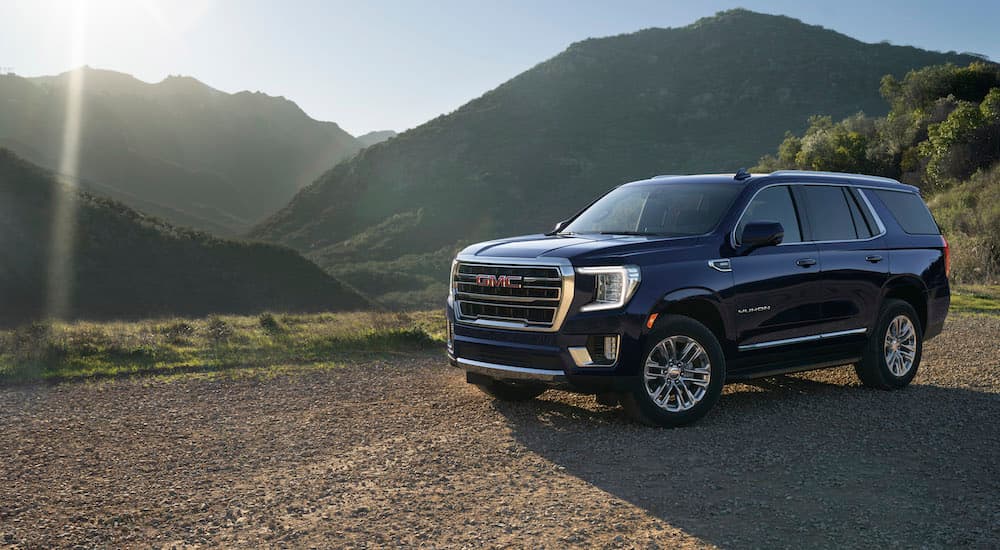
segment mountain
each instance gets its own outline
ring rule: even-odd
[[[59,202],[75,204],[76,223],[68,226],[73,237],[68,262],[71,267],[67,283],[71,301],[67,316],[73,318],[155,317],[173,315],[203,315],[211,313],[251,313],[267,310],[290,311],[316,311],[365,308],[367,302],[292,250],[275,245],[242,243],[218,239],[199,232],[181,229],[142,214],[118,202],[76,191],[58,182],[52,173],[29,163],[8,150],[0,149],[0,305],[0,323],[18,323],[45,315],[51,239]]]
[[[80,185],[171,221],[222,234],[237,234],[285,205],[298,190],[315,180],[327,168],[359,151],[363,145],[334,123],[313,120],[291,101],[257,92],[223,93],[189,77],[172,76],[152,85],[120,72],[83,68],[56,76],[27,78],[0,74],[0,145],[35,163],[55,170],[60,166],[67,94],[73,76],[81,77],[82,85],[79,167]]]
[[[392,130],[383,130],[381,131],[374,131],[355,137],[364,147],[367,147],[387,140],[399,134]]]
[[[887,74],[901,76],[915,67],[950,62],[965,64],[978,58],[883,44],[870,44],[786,17],[733,9],[680,28],[652,28],[629,34],[582,41],[450,113],[369,148],[327,172],[278,213],[251,231],[251,237],[288,245],[308,254],[325,268],[372,293],[393,289],[388,301],[402,304],[433,299],[440,303],[451,255],[462,243],[506,235],[543,231],[577,211],[599,194],[620,183],[663,173],[724,172],[751,165],[789,130],[802,131],[810,114],[825,113],[840,118],[859,111],[880,114],[887,110],[878,92],[880,79]]]

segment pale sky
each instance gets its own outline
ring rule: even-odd
[[[579,0],[411,0],[285,0],[0,0],[0,69],[27,76],[56,74],[81,64],[129,73],[153,83],[172,73],[191,76],[226,92],[249,90],[284,96],[298,103],[312,118],[335,121],[354,135],[377,129],[405,130],[454,109],[582,39],[636,31],[645,27],[681,27],[718,11],[738,6],[763,12],[788,15],[870,42],[884,41],[942,51],[972,51],[1000,60],[1000,2],[965,1],[933,2],[919,0],[807,2],[789,0],[728,2],[718,1],[619,0],[603,2]],[[82,30],[82,46],[74,49],[74,29]]]

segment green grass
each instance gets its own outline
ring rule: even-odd
[[[955,313],[973,313],[995,315],[1000,315],[1000,285],[957,285],[952,288],[950,312]]]
[[[0,332],[0,383],[91,379],[146,374],[167,375],[210,372],[235,369],[254,370],[306,365],[324,367],[345,359],[357,359],[388,354],[425,352],[442,348],[445,335],[444,319],[439,311],[404,313],[350,313],[297,315],[217,316],[201,319],[175,319],[126,322],[64,322],[40,323]]]

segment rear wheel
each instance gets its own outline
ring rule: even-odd
[[[637,421],[650,425],[670,427],[688,424],[704,416],[719,399],[725,380],[725,360],[720,344],[712,332],[702,324],[688,317],[671,315],[662,317],[656,329],[649,335],[639,374],[630,391],[623,395],[621,401],[624,408]]]
[[[489,382],[477,385],[483,392],[498,400],[515,402],[518,401],[527,401],[536,398],[546,391],[546,387],[534,384],[516,383],[497,380],[490,380]]]
[[[875,328],[869,339],[862,360],[855,365],[856,373],[864,385],[880,389],[890,390],[904,387],[910,383],[917,373],[922,353],[922,330],[917,313],[909,303],[901,300],[891,299],[886,302]]]

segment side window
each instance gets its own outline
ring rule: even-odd
[[[874,193],[879,197],[905,232],[911,234],[925,234],[936,235],[941,233],[928,209],[919,195],[909,192],[879,190]]]
[[[819,241],[853,240],[858,238],[854,219],[842,186],[825,186],[805,185],[800,188],[805,210],[807,214],[812,235],[810,240]]]
[[[785,186],[777,186],[767,188],[757,194],[749,204],[736,230],[737,243],[745,227],[749,222],[765,221],[782,223],[784,231],[783,243],[790,243],[801,242],[801,230],[794,203],[789,188]]]

